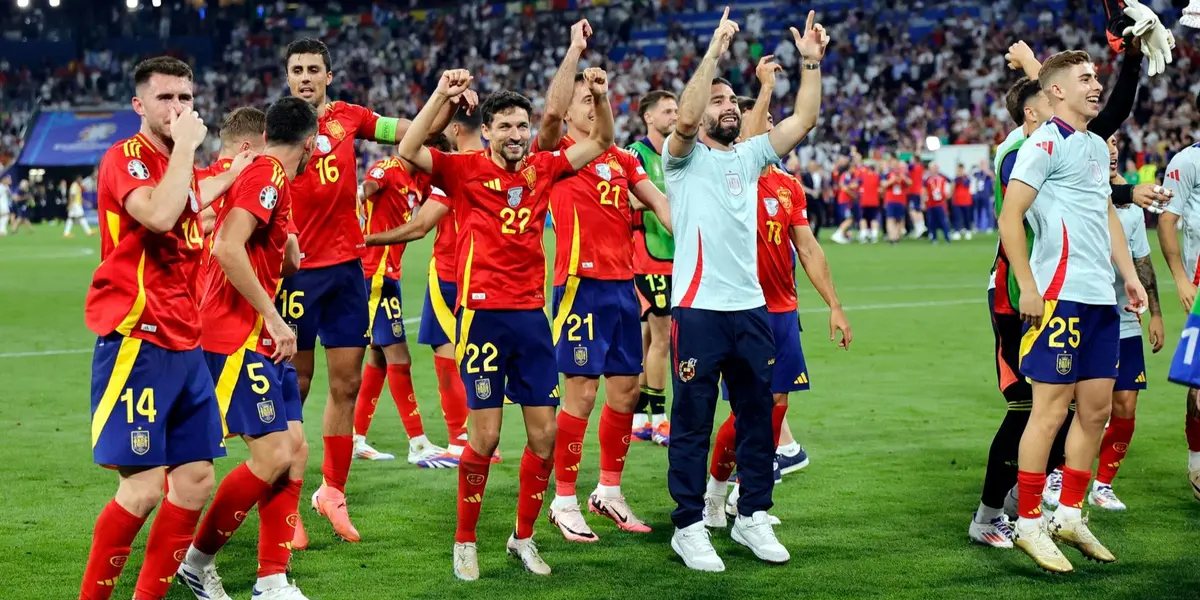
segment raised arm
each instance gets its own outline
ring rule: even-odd
[[[1041,68],[1041,64],[1034,55],[1032,49],[1023,41],[1019,40],[1011,45],[1005,55],[1005,59],[1010,69],[1022,71],[1030,80],[1037,80]]]
[[[1127,46],[1120,70],[1115,84],[1106,103],[1097,116],[1088,123],[1088,130],[1107,140],[1116,132],[1131,113],[1138,88],[1138,83],[1141,73],[1142,55],[1139,42]]]
[[[450,210],[448,205],[438,201],[434,200],[425,203],[410,221],[400,226],[381,233],[368,235],[365,242],[367,246],[379,246],[406,243],[425,237]]]
[[[614,121],[607,93],[608,89],[607,76],[604,70],[597,68],[589,68],[583,73],[585,82],[592,95],[595,111],[595,118],[589,138],[570,147],[566,152],[566,156],[574,169],[579,171],[600,156],[613,145],[614,133]]]
[[[186,108],[183,113],[174,116],[169,127],[174,145],[164,175],[155,187],[140,187],[130,192],[124,202],[125,210],[136,220],[153,233],[163,234],[172,230],[187,205],[194,170],[195,152],[206,136],[208,130],[195,111]]]
[[[272,359],[277,363],[289,360],[296,351],[296,337],[276,309],[273,298],[259,283],[245,246],[258,224],[257,217],[244,208],[235,207],[230,210],[217,234],[212,254],[224,272],[227,279],[255,309],[263,319],[263,323],[275,345]]]
[[[772,61],[775,55],[767,55],[760,59],[756,69],[756,75],[760,83],[760,89],[752,109],[743,116],[740,137],[745,140],[768,131],[769,125],[768,119],[770,111],[770,106],[776,84],[776,73],[782,71],[782,67]]]
[[[700,125],[706,107],[711,97],[712,82],[716,75],[717,63],[728,48],[733,36],[739,31],[738,24],[728,19],[730,8],[726,7],[719,24],[712,37],[705,55],[684,90],[679,100],[679,110],[674,132],[668,139],[667,153],[676,158],[682,158],[690,154],[696,143]]]
[[[809,226],[805,225],[793,225],[789,233],[793,244],[796,248],[800,263],[814,288],[830,308],[830,340],[838,341],[839,346],[847,350],[853,338],[850,326],[846,318],[836,291],[830,270],[823,250]],[[841,331],[841,340],[835,340],[837,331]]]
[[[769,139],[777,155],[782,158],[793,150],[816,124],[820,112],[821,98],[821,78],[820,63],[830,39],[822,25],[815,23],[815,11],[809,11],[803,34],[794,27],[790,29],[802,60],[800,83],[793,114],[776,125],[769,135]]]
[[[436,119],[451,99],[465,93],[473,78],[466,69],[447,70],[442,74],[437,87],[427,103],[423,107],[407,129],[398,146],[398,154],[424,173],[431,173],[433,168],[432,155],[424,144],[431,134],[442,130],[434,128]]]
[[[547,94],[546,105],[537,139],[539,149],[548,151],[556,149],[563,134],[563,120],[570,105],[574,91],[576,74],[580,57],[587,47],[587,40],[592,34],[592,28],[585,18],[571,26],[571,42],[560,65],[551,82]]]

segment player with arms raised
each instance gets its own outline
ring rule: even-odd
[[[632,218],[635,209],[650,208],[669,229],[667,201],[632,153],[612,146],[586,167],[552,185],[549,201],[557,240],[554,273],[554,318],[552,332],[556,347],[558,371],[565,376],[563,408],[558,414],[554,457],[556,493],[547,515],[568,541],[593,542],[598,540],[582,516],[576,495],[576,484],[588,422],[598,394],[600,375],[605,376],[606,396],[599,423],[600,481],[587,502],[590,512],[609,518],[623,531],[646,533],[651,529],[633,514],[621,493],[620,482],[629,445],[634,410],[639,399],[638,376],[642,372],[640,308],[634,283]],[[586,19],[572,27],[572,44],[550,85],[546,112],[537,138],[540,149],[564,151],[592,135],[597,109],[590,84],[576,71],[579,55],[590,32]],[[567,131],[562,137],[564,117]]]
[[[361,106],[328,100],[327,87],[334,79],[329,52],[324,43],[314,39],[299,39],[288,46],[286,53],[287,82],[292,95],[311,103],[319,114],[316,150],[306,170],[293,181],[295,204],[293,214],[299,233],[301,269],[284,281],[281,293],[282,316],[297,330],[298,348],[294,363],[298,373],[302,399],[307,397],[314,369],[314,348],[318,336],[326,350],[330,392],[322,424],[324,451],[322,467],[323,484],[312,496],[312,506],[330,521],[335,532],[346,541],[357,542],[361,537],[349,519],[345,498],[345,486],[353,456],[354,407],[361,382],[361,370],[369,335],[368,301],[360,259],[364,242],[357,212],[357,197],[355,139],[364,139],[395,144],[410,123],[406,120],[380,116]],[[302,528],[298,528],[297,548],[308,545]],[[447,107],[440,126],[444,126],[451,107]]]
[[[230,472],[222,481],[180,569],[179,577],[200,600],[229,600],[215,569],[215,557],[255,505],[259,506],[258,576],[253,595],[264,600],[306,600],[301,591],[286,580],[308,449],[301,422],[301,405],[295,371],[288,362],[295,352],[296,336],[276,309],[275,300],[282,274],[298,267],[299,251],[292,220],[291,180],[303,170],[314,149],[317,121],[315,110],[300,98],[286,97],[273,104],[265,115],[265,149],[234,181],[217,216],[212,254],[205,278],[206,290],[201,308],[205,357],[214,380],[228,435],[240,435],[249,448],[249,459]]]
[[[1074,568],[1054,543],[1052,536],[1103,563],[1116,559],[1092,534],[1080,514],[1105,423],[1109,416],[1119,357],[1119,317],[1114,290],[1114,262],[1124,280],[1130,303],[1125,309],[1141,311],[1148,300],[1126,249],[1123,229],[1110,201],[1111,187],[1105,168],[1109,158],[1105,140],[1087,130],[1088,122],[1098,114],[1101,87],[1088,54],[1071,50],[1054,55],[1043,64],[1039,76],[1041,88],[1050,98],[1055,117],[1035,131],[1018,152],[999,220],[1003,248],[1021,291],[1019,311],[1027,324],[1021,347],[1020,372],[1032,381],[1033,405],[1018,452],[1018,517],[1014,543],[1033,558],[1041,569],[1067,573]],[[1041,519],[1041,498],[1046,478],[1044,470],[1052,444],[1073,397],[1078,411],[1067,435],[1062,502],[1047,523]],[[1023,224],[1027,217],[1036,234],[1030,255]]]
[[[552,468],[555,428],[555,409],[559,400],[553,344],[544,311],[545,261],[542,238],[551,185],[591,163],[613,144],[613,122],[608,100],[606,74],[600,69],[588,69],[584,74],[597,113],[591,135],[563,151],[529,154],[531,102],[523,96],[507,91],[495,93],[480,106],[488,152],[446,153],[421,146],[439,111],[449,104],[449,99],[466,90],[472,78],[465,70],[448,71],[400,144],[399,154],[423,172],[433,174],[432,183],[447,193],[446,198],[435,196],[417,218],[439,220],[451,207],[441,203],[454,201],[454,215],[458,228],[458,301],[456,353],[470,408],[469,442],[461,457],[459,469],[458,524],[452,556],[457,578],[474,581],[479,575],[476,547],[476,529],[493,451],[498,444],[504,396],[522,406],[529,442],[521,460],[516,529],[507,542],[507,550],[535,574],[548,575],[551,569],[541,558],[531,537]]]
[[[93,356],[91,400],[91,442],[95,463],[115,468],[120,476],[116,494],[97,518],[80,594],[83,600],[108,600],[128,557],[133,541],[152,511],[162,502],[146,543],[145,558],[133,595],[140,600],[164,599],[213,487],[213,459],[223,456],[221,415],[200,344],[200,317],[192,279],[197,278],[203,246],[194,155],[208,131],[193,108],[193,73],[185,63],[167,56],[141,61],[135,69],[133,108],[142,118],[138,134],[117,143],[102,157],[98,177],[98,208],[102,225],[101,256],[85,304],[86,325],[98,336]],[[169,491],[163,499],[164,482],[169,483]]]

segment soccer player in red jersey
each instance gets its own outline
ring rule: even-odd
[[[263,111],[252,107],[242,107],[229,112],[222,123],[219,134],[221,144],[216,161],[200,171],[199,175],[201,192],[205,198],[215,197],[212,203],[201,212],[202,225],[206,240],[205,249],[211,249],[212,235],[224,192],[228,189],[237,173],[230,173],[235,158],[244,152],[248,157],[261,153],[266,144],[264,136],[266,116]]]
[[[953,182],[953,190],[951,200],[952,239],[971,239],[972,214],[973,199],[970,190],[970,179],[966,173],[964,165],[960,164],[956,168],[955,178]]]
[[[410,123],[405,120],[380,116],[361,106],[328,100],[326,89],[333,79],[330,56],[326,44],[314,39],[300,39],[289,45],[286,54],[287,81],[292,95],[311,103],[318,112],[318,131],[313,159],[293,183],[295,202],[293,214],[299,234],[301,269],[283,282],[281,298],[283,316],[297,330],[298,350],[294,362],[298,375],[302,398],[306,398],[313,373],[315,342],[319,335],[326,352],[330,391],[322,424],[324,448],[323,484],[312,496],[312,506],[330,521],[335,532],[346,541],[357,542],[361,537],[350,520],[346,506],[345,486],[353,456],[354,406],[361,382],[361,370],[369,335],[368,297],[362,282],[361,254],[365,244],[357,213],[357,197],[355,139],[364,139],[395,144]],[[450,108],[441,116],[448,121]]]
[[[458,232],[458,300],[456,353],[470,408],[469,441],[459,464],[458,524],[453,553],[453,568],[458,579],[475,580],[479,575],[476,547],[476,528],[493,452],[498,443],[504,397],[522,406],[529,441],[521,461],[516,530],[506,543],[510,554],[520,558],[528,571],[547,576],[551,570],[541,558],[531,537],[552,469],[555,431],[555,411],[559,398],[553,341],[544,310],[545,261],[542,238],[551,185],[590,164],[612,146],[613,120],[608,102],[606,73],[599,69],[588,69],[584,74],[595,105],[596,116],[591,135],[563,151],[529,153],[531,101],[509,90],[493,94],[480,106],[484,136],[489,142],[488,152],[446,153],[420,146],[439,110],[468,86],[472,78],[466,70],[447,71],[399,146],[399,154],[423,172],[433,173],[433,184],[446,192],[446,199],[437,196],[418,213],[412,224],[373,238],[389,244],[410,241],[451,209],[442,202],[453,202]]]
[[[925,167],[915,153],[909,166],[909,176],[910,186],[908,190],[909,215],[913,228],[911,236],[914,239],[919,239],[924,236],[927,231],[925,216],[921,200],[924,187]]]
[[[199,600],[228,600],[215,567],[215,554],[223,547],[256,504],[260,515],[257,580],[253,595],[264,600],[306,600],[301,591],[286,578],[308,451],[301,422],[301,403],[295,371],[288,362],[296,351],[296,336],[275,307],[275,299],[283,273],[298,268],[299,249],[292,220],[291,180],[302,170],[314,151],[317,120],[315,109],[301,99],[289,97],[276,101],[265,114],[265,149],[235,180],[217,216],[215,240],[205,278],[205,293],[201,308],[202,344],[229,436],[240,435],[249,447],[249,459],[230,472],[222,481],[177,574]]]
[[[910,188],[909,172],[898,158],[886,161],[887,170],[883,182],[885,211],[886,215],[886,231],[889,242],[893,244],[898,243],[904,227],[908,192]]]
[[[621,493],[620,483],[631,436],[633,413],[639,398],[638,377],[642,370],[640,308],[634,283],[632,218],[635,207],[650,207],[668,228],[670,221],[666,198],[648,177],[634,154],[613,145],[586,167],[552,185],[549,205],[557,240],[554,273],[554,317],[552,329],[558,368],[565,378],[563,408],[558,414],[554,456],[556,493],[547,515],[568,541],[589,542],[599,541],[584,519],[575,492],[588,423],[599,388],[599,376],[605,376],[606,396],[599,423],[600,479],[588,502],[589,511],[610,518],[623,531],[646,533],[651,529],[633,514]],[[576,73],[579,53],[569,50],[552,82],[538,139],[540,149],[565,151],[590,135],[597,114],[593,95],[582,75]],[[587,22],[582,20],[573,31],[572,50],[584,45],[587,36],[575,33]],[[564,118],[567,131],[562,137]]]
[[[425,435],[421,416],[415,397],[411,374],[411,360],[404,326],[400,282],[404,244],[389,246],[373,246],[368,248],[363,264],[369,298],[369,313],[371,320],[371,342],[363,372],[363,379],[355,409],[354,454],[356,458],[372,460],[393,460],[393,455],[376,451],[366,441],[366,436],[386,380],[409,439],[408,462],[422,468],[451,468],[457,465],[457,458],[448,455],[446,450],[431,443]],[[419,205],[426,201],[431,192],[428,175],[413,176],[410,165],[396,157],[389,157],[376,162],[368,172],[363,185],[366,218],[364,234],[380,233],[407,223]]]
[[[937,234],[940,229],[945,241],[950,242],[950,228],[946,211],[946,201],[949,195],[951,185],[948,179],[940,173],[936,164],[930,164],[930,174],[924,179],[922,191],[922,205],[926,213],[930,241],[937,244]]]
[[[837,207],[841,222],[831,237],[832,241],[839,244],[850,243],[849,231],[858,222],[860,215],[860,209],[859,200],[861,192],[861,157],[856,151],[852,151],[852,156],[844,166],[837,180],[838,193],[837,198]]]
[[[193,108],[192,70],[177,58],[157,57],[142,62],[135,68],[133,108],[142,118],[139,133],[112,146],[101,160],[98,176],[98,208],[102,225],[101,262],[94,274],[85,305],[86,325],[98,336],[93,357],[91,400],[91,440],[95,463],[117,469],[120,480],[116,493],[97,518],[80,594],[81,600],[107,600],[131,552],[131,544],[155,507],[161,505],[149,535],[134,597],[139,600],[161,600],[165,595],[194,532],[200,513],[212,490],[214,458],[224,456],[220,410],[200,345],[200,318],[192,280],[197,276],[202,246],[194,154],[208,131]],[[169,481],[169,491],[163,499],[164,482]]]
[[[861,192],[860,198],[861,216],[859,231],[859,243],[867,242],[877,243],[879,239],[880,227],[879,221],[881,202],[881,176],[875,165],[863,165],[860,170]]]

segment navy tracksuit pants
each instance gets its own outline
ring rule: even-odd
[[[677,506],[671,518],[676,528],[684,528],[702,520],[710,444],[721,377],[726,382],[737,431],[736,452],[741,489],[738,513],[745,516],[770,509],[772,504],[774,444],[772,429],[773,398],[771,388],[775,348],[765,306],[748,310],[728,312],[676,307],[672,312],[671,358],[673,393],[671,420],[671,442],[668,448],[668,489]]]

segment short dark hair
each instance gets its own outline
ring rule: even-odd
[[[722,77],[717,77],[713,78],[712,85],[722,84],[727,86],[733,89],[732,83],[728,80]]]
[[[577,72],[574,77],[574,83],[577,84],[581,83],[585,81],[585,78],[583,72]]]
[[[220,127],[220,137],[222,144],[233,143],[249,138],[262,138],[266,127],[266,115],[262,110],[252,107],[240,107],[227,114]]]
[[[744,113],[753,109],[755,103],[755,99],[749,97],[743,96],[738,96],[736,100],[738,107],[740,112]]]
[[[316,132],[318,126],[316,109],[307,102],[299,98],[289,96],[278,100],[267,109],[265,116],[265,126],[266,142],[285,145],[298,145]]]
[[[189,65],[177,58],[166,56],[160,56],[141,61],[135,68],[134,75],[134,84],[136,88],[148,82],[154,74],[159,74],[184,78],[190,81],[193,80],[193,72]]]
[[[300,38],[290,43],[287,48],[285,63],[292,55],[315,54],[320,55],[327,71],[331,71],[331,60],[329,50],[325,43],[314,38]]]
[[[448,137],[443,133],[438,133],[437,135],[427,140],[424,145],[425,147],[434,148],[445,153],[452,151],[451,143]]]
[[[508,90],[504,90],[491,95],[480,105],[479,110],[482,124],[490,126],[495,115],[506,112],[514,108],[521,108],[532,116],[532,103],[528,98],[516,92]]]
[[[1022,76],[1007,92],[1005,98],[1007,110],[1010,116],[1018,126],[1025,122],[1024,110],[1029,100],[1035,97],[1042,90],[1039,81]]]
[[[645,95],[639,100],[638,107],[639,116],[644,122],[645,114],[652,109],[661,101],[666,100],[677,100],[677,96],[673,93],[665,90],[653,90]]]
[[[452,122],[458,124],[462,127],[472,131],[477,131],[480,129],[482,122],[478,108],[468,113],[465,109],[461,109],[456,112],[452,118]]]

